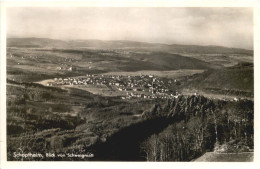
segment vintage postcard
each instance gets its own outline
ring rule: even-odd
[[[253,6],[260,1],[252,1],[240,3],[203,5],[195,4],[190,1],[184,1],[175,5],[165,0],[164,3],[144,4],[138,3],[117,5],[82,3],[31,3],[26,4],[1,2],[1,97],[1,156],[3,167],[11,163],[18,165],[22,161],[30,161],[37,165],[38,161],[55,162],[80,161],[82,165],[97,162],[169,162],[201,162],[249,162],[254,167],[257,162],[256,143],[258,127],[255,120],[258,116],[255,107],[256,96],[255,75],[257,73],[256,46],[258,7]],[[166,163],[173,166],[178,163]]]

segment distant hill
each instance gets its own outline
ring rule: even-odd
[[[151,43],[131,41],[125,41],[121,40],[115,41],[90,40],[69,40],[71,41],[58,40],[43,38],[7,38],[7,47],[20,47],[43,48],[84,48],[107,49],[120,49],[135,50],[137,49],[147,51],[161,51],[165,52],[186,53],[194,53],[211,54],[215,53],[224,54],[236,54],[236,53],[249,55],[253,55],[253,51],[244,49],[234,48],[230,48],[219,46],[205,46],[187,45],[169,44]]]
[[[8,38],[7,41],[7,47],[21,47],[36,48],[53,47],[68,47],[68,43],[64,41],[60,40],[49,39],[45,38]]]
[[[136,67],[136,69],[141,68],[141,69],[145,68],[144,64],[146,65],[150,65],[150,68],[147,70],[152,70],[156,68],[161,68],[158,70],[169,70],[188,69],[208,69],[212,68],[213,65],[197,59],[182,56],[182,55],[166,53],[162,52],[154,52],[147,54],[135,53],[131,53],[129,57],[137,63],[133,64],[127,65],[129,63],[126,62],[120,65],[120,66],[132,68]],[[143,63],[143,66],[140,64]]]

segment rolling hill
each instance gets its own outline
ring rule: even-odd
[[[190,89],[197,89],[200,94],[200,92],[219,93],[217,94],[231,95],[244,96],[253,97],[254,91],[254,73],[253,64],[251,63],[240,63],[236,65],[231,67],[219,69],[211,70],[205,72],[201,74],[195,75],[187,81],[187,85],[183,88]]]
[[[69,40],[69,41],[49,39],[45,38],[7,38],[7,47],[20,47],[43,48],[84,48],[107,49],[117,49],[134,50],[139,49],[137,50],[152,51],[159,51],[179,53],[193,53],[210,54],[214,53],[225,54],[234,54],[238,53],[241,54],[252,55],[254,51],[244,49],[234,48],[230,48],[219,46],[207,46],[185,45],[169,44],[151,43],[131,41],[125,41],[121,40],[115,41],[90,40]]]
[[[176,54],[172,54],[163,52],[152,52],[148,54],[136,53],[134,53],[130,54],[130,58],[138,62],[135,63],[137,64],[132,64],[132,66],[139,66],[141,62],[142,63],[147,63],[151,65],[153,67],[149,68],[152,69],[157,67],[162,69],[160,70],[168,70],[187,69],[209,69],[213,67],[213,65],[197,59],[193,58],[185,57],[181,55]]]

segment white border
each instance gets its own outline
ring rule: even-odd
[[[257,77],[258,72],[260,72],[259,45],[259,0],[205,0],[176,0],[174,1],[166,0],[96,0],[78,1],[76,2],[72,0],[68,1],[63,1],[45,2],[38,0],[40,1],[4,1],[0,2],[0,10],[1,14],[0,21],[1,28],[0,30],[1,36],[0,47],[1,45],[0,70],[0,92],[1,90],[0,107],[1,118],[0,125],[1,129],[0,136],[0,151],[1,155],[0,168],[35,168],[55,168],[57,167],[66,169],[77,168],[108,168],[125,168],[123,169],[142,168],[146,167],[152,169],[160,167],[161,168],[215,168],[244,168],[260,168],[259,157],[259,116],[259,106],[260,100],[259,96],[260,92],[259,83],[259,77]],[[254,7],[254,81],[254,91],[255,119],[254,123],[255,127],[255,155],[254,162],[248,163],[228,163],[220,162],[216,163],[212,162],[195,163],[189,162],[161,162],[157,163],[151,162],[7,162],[6,159],[6,89],[6,32],[5,24],[6,20],[6,7],[39,6],[61,6],[65,7],[76,6],[101,7]]]

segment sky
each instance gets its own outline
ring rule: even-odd
[[[7,10],[7,37],[33,37],[59,39],[64,40],[87,39],[112,40],[126,40],[148,42],[155,43],[178,44],[201,45],[213,45],[242,48],[249,49],[253,49],[253,8],[241,8],[237,7],[229,8],[213,8],[205,7],[201,8],[195,7],[186,8],[178,7],[168,8],[164,7],[158,8],[111,8],[81,7],[9,7]]]

